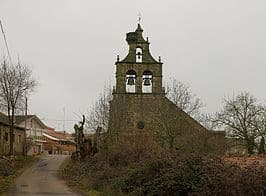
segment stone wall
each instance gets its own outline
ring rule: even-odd
[[[1,124],[0,125],[0,155],[7,155],[9,154],[10,146],[10,141],[9,126]],[[24,129],[17,127],[15,127],[14,132],[14,154],[17,155],[23,154],[23,151],[25,139],[25,133]]]
[[[110,103],[110,110],[109,131],[118,135],[121,134],[130,136],[131,135],[141,134],[157,137],[158,140],[162,139],[163,140],[169,138],[169,134],[172,134],[174,138],[175,148],[180,150],[208,152],[219,153],[224,153],[222,145],[217,145],[216,140],[219,141],[219,144],[223,144],[224,136],[219,136],[211,134],[199,123],[175,105],[163,95],[145,94],[114,94],[113,99]]]

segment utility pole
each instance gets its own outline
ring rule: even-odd
[[[27,116],[28,104],[28,100],[26,96],[25,97],[25,126],[24,141],[24,155],[28,156],[27,155]]]
[[[12,64],[12,62],[10,52],[8,46],[7,40],[4,30],[3,25],[0,19],[0,25],[4,40],[7,52],[9,59],[10,64]]]

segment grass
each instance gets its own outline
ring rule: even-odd
[[[31,166],[32,164],[38,160],[39,160],[39,157],[38,156],[34,157],[30,156],[19,156],[9,161],[3,161],[3,159],[0,163],[0,167],[2,168],[6,168],[4,169],[6,170],[0,170],[0,195],[6,192],[10,189],[10,187],[14,182],[16,178],[17,177],[27,168]]]

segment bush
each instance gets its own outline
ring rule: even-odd
[[[20,156],[16,156],[14,157],[0,157],[0,195],[4,192],[8,190],[9,187],[12,183],[16,176],[20,174],[22,168],[34,162],[38,158],[27,156],[28,157]]]
[[[7,177],[5,176],[9,176],[13,174],[13,169],[12,165],[9,161],[2,159],[0,159],[0,176]]]
[[[266,172],[265,168],[254,166],[242,169],[236,165],[225,163],[220,159],[214,158],[209,158],[197,156],[190,156],[182,160],[157,160],[149,162],[142,167],[136,169],[119,180],[116,187],[126,194],[130,193],[134,195],[248,195],[246,196],[255,195],[262,195],[266,193],[266,181],[265,183]]]
[[[145,142],[141,138],[135,141],[125,140],[109,147],[105,153],[100,153],[90,159],[82,161],[71,161],[64,171],[64,176],[71,182],[78,184],[78,187],[84,190],[89,190],[93,189],[102,192],[107,195],[111,195],[110,192],[114,195],[190,195],[206,196],[211,195],[249,196],[266,195],[266,167],[255,163],[247,166],[240,165],[231,161],[217,157],[191,154],[177,154],[176,152],[170,153],[151,143]]]

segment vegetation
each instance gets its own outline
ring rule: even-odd
[[[30,165],[37,160],[37,157],[27,156],[18,156],[20,157],[10,158],[0,158],[0,194],[6,192],[9,188],[10,186],[13,182],[16,177],[20,174],[21,174],[24,168]]]
[[[10,127],[10,150],[9,155],[13,155],[14,132],[15,116],[16,113],[23,103],[27,95],[32,91],[33,91],[37,84],[36,80],[32,77],[32,73],[30,68],[20,62],[18,62],[14,65],[7,61],[8,60],[3,60],[0,65],[0,106],[7,114],[9,119]]]
[[[155,135],[147,134],[116,135],[115,138],[103,132],[100,139],[99,153],[84,160],[70,160],[62,170],[62,175],[71,185],[90,193],[92,192],[101,195],[217,195],[241,195],[254,196],[266,194],[266,169],[265,156],[260,164],[255,160],[248,164],[240,164],[227,158],[209,153],[201,149],[202,145],[200,145],[205,143],[204,136],[198,137],[185,127],[187,125],[181,117],[170,113],[167,107],[159,108],[159,111],[155,112],[158,119],[154,118],[155,125],[154,130]],[[248,93],[241,93],[235,97],[226,99],[223,110],[217,113],[212,119],[215,124],[221,128],[225,128],[228,134],[232,137],[241,140],[250,154],[254,153],[255,148],[261,153],[265,153],[265,133],[266,129],[265,106],[259,104],[255,98]],[[197,98],[195,102],[197,108],[194,114],[197,115],[201,105]],[[101,99],[104,106],[108,106],[108,99]],[[101,115],[99,115],[98,120],[101,124]],[[191,92],[186,87],[184,92]],[[109,115],[103,115],[104,120]],[[187,130],[186,134],[183,134],[183,130]],[[102,107],[103,110],[110,107]],[[156,132],[157,129],[162,131]]]
[[[224,108],[219,112],[217,112],[215,117],[213,121],[224,128],[230,137],[240,140],[247,150],[249,154],[253,154],[256,147],[260,153],[265,153],[265,147],[266,125],[266,108],[255,99],[251,94],[246,92],[243,92],[235,97],[229,98],[224,100]]]
[[[200,111],[200,110],[204,105],[200,98],[199,98],[194,94],[192,92],[189,85],[181,81],[176,80],[173,77],[167,85],[166,89],[167,97],[177,106],[191,116],[195,118],[199,117],[201,112]]]
[[[266,174],[266,167],[255,163],[242,167],[241,165],[235,164],[218,157],[205,156],[190,154],[171,153],[158,148],[155,150],[153,145],[148,146],[140,142],[134,146],[129,143],[116,145],[109,150],[108,156],[103,156],[103,154],[98,154],[94,157],[83,161],[70,161],[62,172],[63,177],[77,187],[87,192],[96,191],[101,195],[182,195],[245,195],[250,196],[265,195],[266,191],[266,184],[265,180]]]
[[[104,90],[100,95],[98,99],[89,110],[88,113],[87,117],[86,122],[87,127],[91,130],[96,131],[98,127],[100,127],[105,131],[107,130],[109,117],[109,109],[110,109],[109,105],[109,101],[113,100],[112,99],[112,92],[111,85],[107,85],[107,83],[104,88]]]

